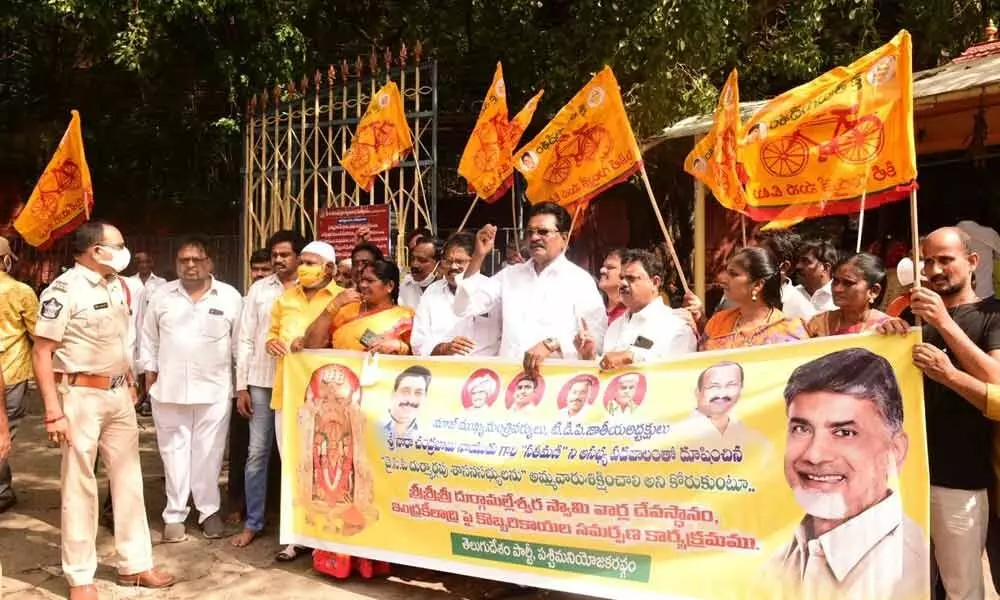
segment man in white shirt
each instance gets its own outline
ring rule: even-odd
[[[537,375],[540,364],[548,358],[576,359],[579,355],[573,343],[582,319],[597,346],[602,345],[607,325],[605,307],[594,280],[589,273],[569,261],[564,255],[572,219],[564,207],[546,201],[533,206],[529,214],[525,235],[529,243],[531,258],[525,263],[507,267],[488,280],[476,278],[485,259],[493,250],[497,228],[489,224],[478,232],[474,254],[462,282],[458,285],[454,307],[455,313],[461,317],[484,314],[499,308],[501,314],[501,340],[499,357],[523,359],[525,371],[531,376]]]
[[[560,410],[559,416],[561,420],[568,421],[577,421],[581,419],[584,411],[593,401],[595,393],[595,380],[592,376],[582,375],[570,380],[568,389],[566,395],[566,404],[564,408]]]
[[[244,470],[230,477],[244,477],[245,484],[246,516],[244,527],[263,527],[262,519],[266,504],[269,465],[275,434],[275,416],[270,404],[275,380],[276,358],[268,351],[267,342],[271,326],[272,310],[276,301],[287,289],[296,286],[299,256],[306,244],[304,238],[296,231],[282,230],[272,235],[268,242],[273,274],[263,278],[251,285],[244,302],[240,317],[236,363],[236,380],[237,404],[244,417],[249,419],[249,444]]]
[[[971,250],[980,256],[979,261],[975,270],[975,291],[977,296],[981,298],[988,298],[995,295],[993,278],[994,266],[1000,255],[1000,236],[994,229],[981,225],[973,220],[962,220],[955,226],[969,235]]]
[[[163,542],[180,542],[186,539],[185,522],[189,513],[188,500],[192,495],[205,538],[220,538],[227,532],[220,514],[221,500],[218,480],[224,455],[233,387],[233,365],[242,300],[236,289],[211,277],[207,243],[195,237],[182,243],[177,253],[178,280],[161,285],[147,307],[144,317],[140,358],[145,368],[158,442],[166,479],[167,505],[163,512]]]
[[[462,318],[457,317],[454,310],[455,296],[459,281],[471,262],[475,246],[475,235],[460,232],[449,238],[444,247],[444,258],[445,278],[430,285],[423,295],[416,312],[411,340],[414,355],[438,355],[496,356],[499,350],[500,338],[500,312],[497,307],[488,313]],[[488,278],[477,272],[473,277],[483,282]]]
[[[626,308],[626,313],[610,325],[604,340],[600,364],[602,369],[611,370],[650,360],[660,360],[697,351],[697,340],[692,328],[669,307],[664,304],[660,291],[665,275],[664,266],[658,257],[650,251],[632,250],[624,253],[621,259],[622,268],[620,297]],[[587,360],[594,359],[598,349],[588,332],[581,330],[574,342],[581,358]]]
[[[817,312],[824,312],[833,310],[837,308],[833,300],[832,288],[832,275],[833,267],[838,261],[838,251],[830,242],[821,239],[804,242],[799,248],[796,269],[802,283],[795,287],[810,301]]]
[[[781,230],[775,231],[760,232],[755,236],[754,244],[771,252],[777,260],[782,279],[781,295],[782,305],[781,310],[787,317],[807,320],[817,314],[817,309],[807,297],[792,284],[790,277],[793,267],[797,263],[799,246],[801,242],[800,236],[792,231]]]
[[[416,309],[424,292],[437,280],[437,270],[440,257],[440,248],[436,239],[429,236],[420,236],[413,240],[409,253],[410,271],[403,279],[400,284],[398,305]]]
[[[699,375],[695,392],[698,407],[688,418],[678,424],[674,431],[684,440],[679,444],[694,448],[703,447],[707,449],[733,449],[740,445],[747,462],[763,465],[771,452],[771,444],[763,434],[747,426],[731,414],[741,396],[744,380],[744,374],[741,364],[725,361],[710,366]]]
[[[136,333],[136,342],[134,352],[134,371],[140,383],[139,396],[141,401],[136,411],[145,416],[151,414],[148,398],[142,382],[143,367],[139,360],[139,354],[141,346],[141,333],[144,310],[156,288],[167,281],[153,272],[154,260],[149,252],[137,252],[133,258],[133,263],[136,269],[136,274],[124,278],[130,293],[130,308]]]

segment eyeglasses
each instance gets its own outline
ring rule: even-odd
[[[461,267],[463,266],[467,267],[471,263],[471,259],[444,259],[441,263],[445,266],[450,266],[452,265]]]
[[[105,243],[103,242],[95,245],[97,247],[101,247],[114,250],[121,250],[126,247],[124,242],[120,243]]]
[[[539,228],[529,228],[525,230],[525,238],[529,239],[537,235],[543,238],[546,238],[552,235],[558,234],[561,232],[557,229]]]
[[[199,265],[204,263],[209,259],[206,257],[184,257],[182,258],[178,258],[177,261],[180,264],[188,264]]]

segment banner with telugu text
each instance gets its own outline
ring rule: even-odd
[[[545,364],[538,380],[526,379],[517,363],[497,360],[381,356],[368,365],[363,354],[333,351],[299,353],[285,358],[282,541],[419,567],[606,598],[802,598],[929,599],[928,481],[921,378],[910,357],[919,332],[906,336],[841,336],[751,349],[703,353],[620,372],[603,373],[587,362]]]
[[[913,120],[911,41],[909,32],[901,31],[892,41],[845,67],[838,67],[807,83],[786,92],[770,101],[745,123],[738,154],[741,168],[746,171],[746,213],[756,220],[795,222],[819,216],[854,213],[906,197],[914,187],[917,175]]]

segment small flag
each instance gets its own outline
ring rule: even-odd
[[[627,179],[641,167],[641,155],[626,114],[617,82],[610,67],[606,67],[585,86],[575,96],[536,137],[515,153],[514,166],[527,180],[526,196],[533,203],[552,201],[567,207],[588,201],[609,187]]]
[[[81,123],[78,111],[71,110],[71,121],[54,154],[41,176],[24,208],[15,221],[14,227],[27,243],[42,250],[48,249],[55,240],[71,232],[82,223],[88,219],[94,203],[92,182],[84,152]]]
[[[412,135],[406,120],[402,97],[395,83],[389,82],[374,94],[364,115],[359,123],[350,147],[341,159],[341,163],[360,188],[370,192],[373,179],[378,174],[394,167],[399,164],[413,146]]]
[[[684,162],[684,170],[708,186],[718,201],[727,209],[743,212],[746,204],[743,187],[739,175],[740,166],[737,162],[737,141],[742,135],[740,120],[738,81],[737,72],[734,68],[721,91],[715,112],[713,126],[705,136],[696,145]]]

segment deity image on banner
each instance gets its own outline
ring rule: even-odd
[[[365,418],[360,407],[361,391],[358,376],[349,368],[334,363],[318,368],[313,374],[305,393],[305,402],[299,412],[298,422],[303,448],[299,463],[300,485],[306,487],[298,490],[297,501],[322,505],[329,529],[340,535],[355,535],[379,518],[374,506],[373,473],[364,450]]]

